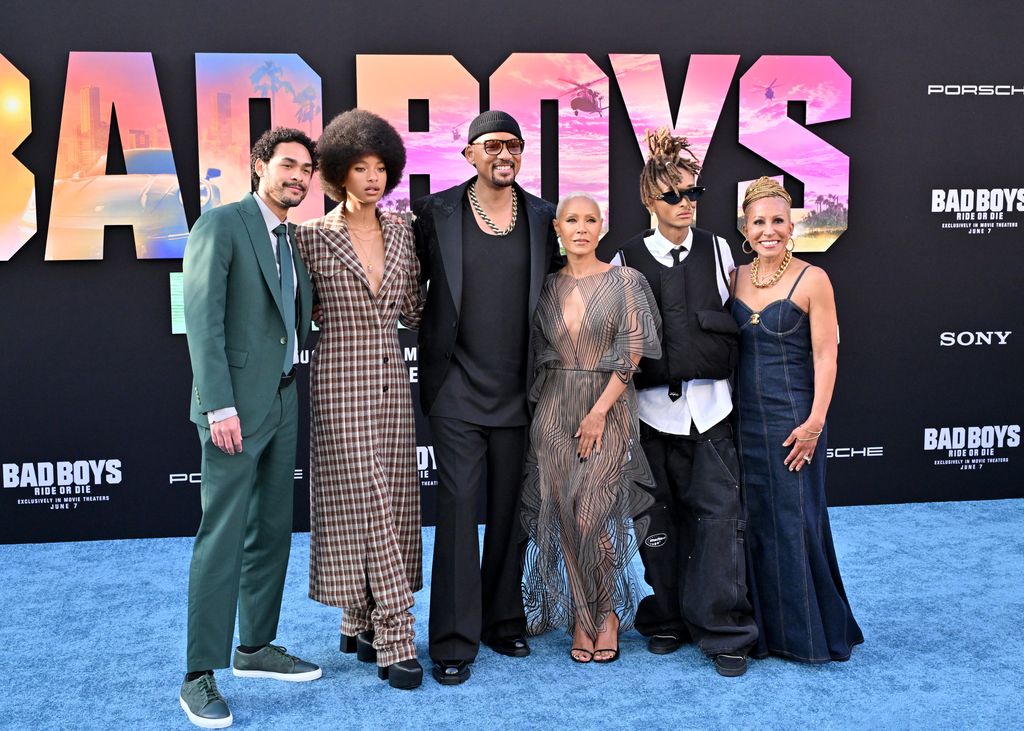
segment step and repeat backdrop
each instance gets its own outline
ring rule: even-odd
[[[106,0],[96,3],[19,4],[5,9],[0,36],[0,479],[0,543],[193,534],[200,516],[198,440],[188,416],[191,374],[181,313],[181,262],[189,228],[200,214],[248,192],[250,140],[272,124],[299,127],[315,138],[334,115],[357,106],[383,114],[404,135],[409,155],[406,178],[383,205],[404,214],[415,197],[459,183],[473,172],[460,155],[469,121],[483,109],[504,109],[518,118],[527,141],[519,182],[552,201],[570,191],[587,190],[603,205],[608,228],[600,249],[605,258],[650,221],[637,195],[644,130],[667,125],[690,138],[705,167],[698,224],[728,238],[741,262],[737,204],[747,181],[777,175],[793,193],[799,255],[827,270],[835,287],[841,327],[839,375],[830,415],[828,491],[831,505],[1024,497],[1022,350],[1024,290],[1024,143],[1024,56],[1014,51],[1024,12],[1017,3],[848,5],[795,0],[784,5],[578,2],[327,3],[176,3],[152,5]],[[299,376],[303,412],[295,494],[297,531],[308,528],[308,360],[316,334],[303,350]],[[429,431],[420,414],[418,456],[426,523],[433,522],[436,467]],[[416,334],[400,332],[414,400],[419,386]],[[316,186],[292,220],[321,216],[328,202]]]

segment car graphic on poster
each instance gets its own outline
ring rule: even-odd
[[[97,237],[96,230],[106,223],[119,220],[133,223],[138,258],[182,258],[189,230],[184,211],[172,151],[164,148],[141,148],[124,150],[126,175],[106,175],[106,155],[100,157],[92,167],[71,177],[55,181],[47,245],[47,259],[102,259],[102,236]],[[201,213],[221,205],[221,189],[211,181],[220,176],[220,169],[210,168],[199,182]],[[34,211],[35,199],[29,201],[29,209]]]

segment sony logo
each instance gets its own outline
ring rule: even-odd
[[[940,346],[950,347],[955,345],[964,346],[1005,345],[1012,331],[963,331],[958,333],[947,331],[940,334]]]

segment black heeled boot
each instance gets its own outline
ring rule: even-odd
[[[376,651],[373,647],[374,634],[372,630],[359,633],[355,636],[341,634],[339,650],[342,652],[348,654],[356,653],[359,660],[365,662],[376,663]]]
[[[378,677],[382,680],[388,680],[390,687],[401,689],[413,689],[418,687],[422,684],[423,671],[422,666],[416,658],[394,663],[388,666],[378,667]]]

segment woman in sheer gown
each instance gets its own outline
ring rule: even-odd
[[[524,600],[531,635],[556,627],[566,627],[574,634],[570,657],[577,662],[611,662],[618,658],[618,633],[631,625],[639,597],[638,582],[628,566],[646,527],[638,523],[632,536],[633,521],[652,501],[644,487],[654,483],[639,443],[636,400],[631,378],[640,358],[660,356],[660,316],[645,278],[636,270],[608,265],[595,258],[602,222],[599,206],[590,196],[575,194],[560,201],[554,224],[566,252],[567,266],[547,278],[536,312],[533,332],[537,375],[530,397],[535,406],[523,493],[523,519],[530,538],[524,575]]]

